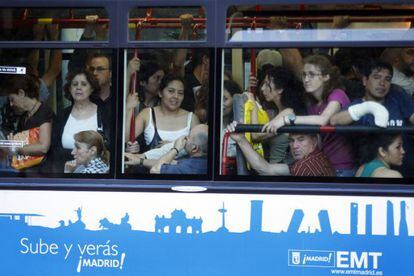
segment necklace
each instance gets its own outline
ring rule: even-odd
[[[28,118],[32,116],[36,110],[36,106],[37,108],[40,103],[36,101],[36,102],[33,106],[33,107],[27,114],[27,116]]]

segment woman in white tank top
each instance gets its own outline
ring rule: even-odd
[[[81,69],[76,69],[68,73],[64,87],[65,97],[73,102],[71,106],[59,111],[53,125],[53,133],[54,139],[52,155],[49,162],[51,169],[55,172],[63,171],[65,161],[72,159],[71,152],[75,144],[74,135],[79,132],[87,130],[98,130],[98,126],[103,127],[102,122],[98,122],[99,117],[98,114],[98,106],[90,100],[91,95],[99,93],[100,89],[98,81],[91,72]]]
[[[162,79],[160,86],[160,105],[153,108],[147,108],[140,112],[135,119],[135,138],[144,133],[145,142],[147,146],[153,147],[158,145],[160,141],[165,142],[171,142],[184,135],[188,135],[192,127],[200,123],[196,115],[181,108],[180,107],[184,98],[184,82],[181,77],[169,74]],[[133,104],[127,106],[126,115],[126,121],[125,136],[128,141],[130,136],[131,126],[131,117],[133,113]]]
[[[64,89],[65,91],[65,96],[73,101],[73,104],[70,108],[70,115],[65,119],[67,120],[59,123],[63,125],[63,130],[60,138],[63,149],[73,149],[74,145],[74,135],[80,131],[91,130],[98,130],[98,108],[95,103],[91,102],[90,97],[92,93],[99,92],[99,84],[95,77],[89,72],[85,70],[81,70],[69,73]]]

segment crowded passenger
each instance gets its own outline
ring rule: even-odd
[[[282,67],[270,67],[263,76],[265,76],[260,89],[261,94],[268,106],[273,108],[266,110],[274,119],[281,118],[290,114],[305,114],[304,95],[304,91],[301,84],[295,77],[291,71]],[[266,154],[267,158],[270,163],[279,163],[284,161],[288,156],[287,152],[288,146],[288,134],[280,134],[276,135],[268,133],[251,133],[253,141],[261,141],[265,140],[268,145],[269,152]],[[252,124],[256,124],[259,123],[258,116],[258,111],[259,107],[257,103],[254,106],[252,114]],[[252,94],[248,94],[250,100],[254,101]]]
[[[185,82],[185,93],[182,108],[189,111],[194,111],[195,100],[198,94],[197,94],[203,83],[208,82],[209,76],[210,64],[209,49],[202,49],[197,49],[192,52],[191,62],[187,65],[185,74],[184,78]]]
[[[100,174],[109,173],[109,151],[106,149],[103,137],[96,131],[90,130],[78,132],[74,136],[75,144],[73,149],[71,153],[74,159],[65,163],[64,172],[67,173]]]
[[[386,62],[390,63],[393,67],[393,72],[392,83],[397,85],[403,88],[408,95],[413,96],[414,92],[414,48],[387,48],[382,54],[381,59]]]
[[[18,115],[17,127],[13,133],[8,135],[9,140],[19,140],[24,141],[23,147],[14,147],[11,153],[15,155],[34,156],[46,156],[51,145],[53,111],[46,105],[38,100],[39,96],[39,83],[36,77],[27,74],[25,75],[14,75],[6,78],[1,87],[2,94],[8,96],[9,102],[15,114]],[[25,134],[21,133],[28,130],[31,133]],[[43,163],[44,158],[41,159]]]
[[[205,82],[200,88],[198,91],[198,94],[195,100],[194,109],[194,113],[199,119],[201,124],[206,124],[208,123],[209,113],[209,83]]]
[[[64,87],[65,97],[71,101],[72,105],[59,112],[53,129],[54,139],[54,152],[55,160],[53,165],[59,169],[63,169],[63,165],[60,160],[69,160],[71,152],[75,145],[74,136],[78,132],[86,130],[102,131],[106,139],[110,138],[109,134],[110,128],[107,121],[103,120],[103,107],[92,102],[91,98],[93,94],[99,95],[100,87],[98,81],[90,71],[80,69],[68,73]]]
[[[234,132],[238,122],[234,122],[227,126],[227,130],[232,134],[230,136],[238,145],[246,159],[255,171],[260,175],[286,176],[290,175],[295,176],[334,176],[335,173],[327,157],[318,147],[318,136],[314,134],[289,134],[289,147],[294,160],[294,162],[290,165],[282,163],[271,164],[268,162],[255,151],[248,142],[243,134]]]
[[[362,81],[363,73],[363,68],[373,59],[374,55],[373,51],[367,49],[343,48],[339,48],[335,53],[333,57],[333,62],[339,69],[341,74],[340,79],[341,84],[344,86],[347,95],[351,101],[357,98],[361,98],[364,93],[364,87]]]
[[[146,108],[137,115],[135,121],[135,138],[142,134],[144,135],[145,145],[139,152],[144,152],[148,150],[159,146],[164,143],[174,141],[184,135],[188,135],[192,127],[200,123],[196,115],[181,108],[181,105],[184,98],[184,82],[181,77],[172,75],[166,75],[161,82],[159,95],[160,99],[160,104],[153,108]],[[131,117],[139,99],[136,97],[127,102],[125,121],[126,125],[125,130],[125,137],[130,137],[131,125]]]
[[[333,115],[349,105],[350,101],[345,92],[340,88],[341,86],[338,80],[339,76],[338,69],[331,65],[330,61],[325,57],[320,55],[313,55],[304,59],[304,64],[302,76],[303,85],[306,92],[306,102],[309,116],[297,116],[292,112],[283,116],[276,117],[270,122],[264,126],[263,131],[276,133],[279,128],[285,125],[303,124],[308,125],[319,125],[323,126],[329,124],[329,121]],[[322,135],[322,150],[328,157],[338,176],[353,176],[355,172],[355,168],[352,149],[345,137],[330,133]]]
[[[400,166],[402,165],[405,152],[403,145],[403,137],[399,134],[394,135],[386,134],[375,135],[375,137],[371,136],[369,140],[361,149],[360,159],[363,164],[356,173],[356,177],[360,177],[403,178],[399,171],[392,169],[393,166]]]
[[[393,126],[406,126],[414,123],[414,102],[409,96],[398,87],[391,85],[393,70],[392,66],[388,63],[377,60],[374,60],[367,65],[364,72],[363,83],[365,87],[365,92],[364,97],[353,101],[349,108],[333,116],[329,122],[333,125],[348,125],[354,123],[360,125],[377,125],[382,127]],[[403,176],[405,177],[414,175],[414,156],[411,154],[405,154],[403,164],[401,171]],[[413,152],[414,149],[412,139],[407,135],[403,135],[404,145],[406,152]]]
[[[233,107],[233,100],[235,95],[241,95],[242,91],[238,84],[232,80],[224,80],[223,87],[222,106],[223,104],[222,117],[224,127],[230,124],[234,120]],[[228,174],[235,174],[236,170],[236,163],[235,159],[236,155],[236,143],[231,138],[228,140],[226,156],[228,162],[226,165]],[[225,130],[221,132],[221,137],[220,141],[224,140],[223,139],[223,135]]]
[[[100,53],[95,53],[88,58],[86,65],[86,69],[93,74],[94,78],[98,80],[99,88],[98,93],[92,93],[90,100],[102,109],[102,121],[107,125],[109,125],[112,119],[112,105],[114,98],[112,91],[112,62],[110,56],[106,54]],[[109,128],[108,133],[109,135]]]
[[[156,164],[151,168],[150,173],[155,174],[207,174],[208,135],[208,126],[204,124],[199,124],[192,129],[188,136],[183,136],[176,140],[172,149],[158,160]],[[184,149],[189,157],[176,160],[178,162],[172,162],[178,153]]]
[[[129,97],[134,97],[138,96],[139,102],[136,108],[137,113],[138,113],[147,107],[154,107],[159,104],[159,89],[161,81],[165,74],[164,70],[157,63],[153,61],[149,61],[142,64],[140,60],[136,56],[129,61],[127,69],[127,83],[126,87],[130,87],[130,80],[133,73],[137,73],[137,91],[133,91],[139,94],[134,96],[131,92],[127,96],[127,102],[129,101]]]

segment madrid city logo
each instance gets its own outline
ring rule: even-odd
[[[382,257],[382,252],[367,252],[345,251],[316,250],[315,250],[302,250],[288,249],[288,266],[315,267],[345,268],[362,269],[378,269],[380,257]]]
[[[291,256],[292,264],[295,265],[299,265],[300,263],[300,252],[293,251],[291,252]]]
[[[333,251],[308,250],[293,250],[289,249],[289,266],[299,266],[322,267],[335,267],[335,262],[334,258],[335,252]]]

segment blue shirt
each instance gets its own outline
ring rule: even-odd
[[[161,168],[160,173],[163,174],[206,174],[207,172],[207,158],[205,157],[189,157],[191,158],[187,158],[183,159],[177,161],[179,162],[175,165],[167,164],[162,165]]]
[[[414,114],[414,100],[406,93],[402,90],[395,86],[391,86],[389,93],[384,98],[383,106],[388,110],[389,114],[389,119],[388,126],[402,126],[411,125],[409,119],[412,114]],[[407,135],[403,135],[403,146],[406,153],[404,157],[403,163],[402,167],[400,171],[404,177],[414,177],[414,154],[412,154],[414,151],[414,145],[412,139]],[[367,114],[360,119],[354,124],[363,125],[375,125],[374,118],[373,114]],[[358,104],[364,101],[361,99],[356,99],[350,104],[353,105]]]
[[[409,97],[407,93],[398,90],[392,87],[387,95],[384,99],[383,106],[388,110],[389,114],[389,119],[388,126],[405,126],[411,124],[409,121],[410,116],[414,113],[414,103],[413,99]],[[375,125],[374,121],[374,117],[371,113],[362,117],[356,124],[361,125]],[[353,101],[351,104],[352,105],[358,104],[363,102],[362,98]]]

